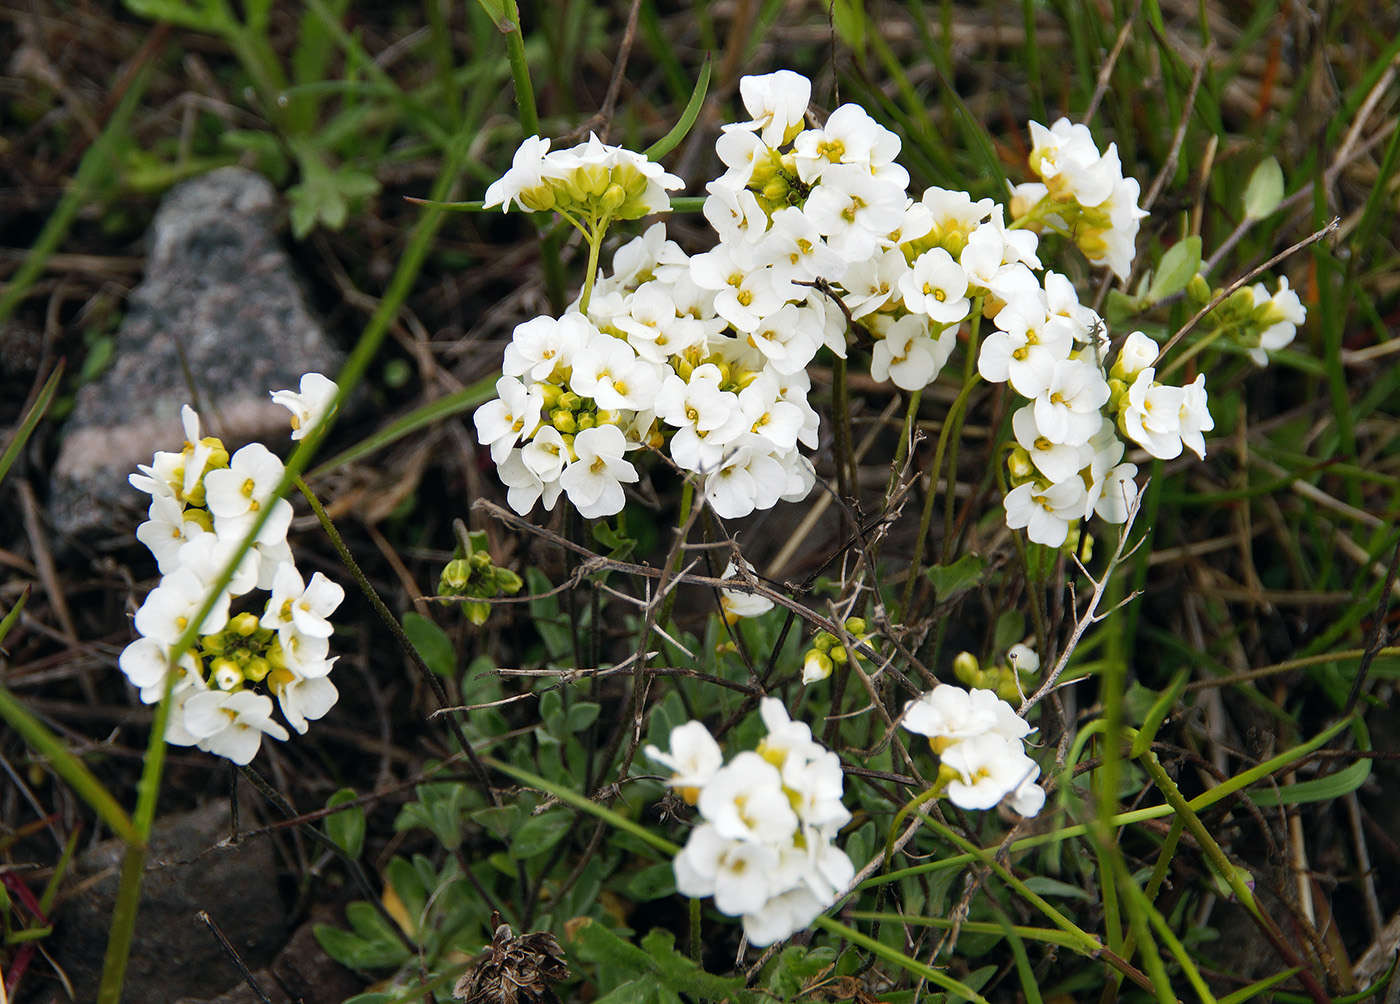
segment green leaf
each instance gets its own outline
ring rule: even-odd
[[[514,29],[514,23],[506,12],[504,0],[478,0],[482,8],[491,19],[499,31],[505,33]]]
[[[579,702],[570,707],[565,718],[564,726],[569,735],[582,731],[592,725],[597,719],[601,709],[599,704],[591,702]]]
[[[515,829],[521,814],[520,806],[513,804],[490,807],[471,813],[468,818],[499,838],[504,839]]]
[[[511,843],[509,852],[511,857],[520,860],[527,859],[552,849],[564,836],[568,830],[572,820],[571,814],[561,810],[554,810],[532,817],[524,822],[516,831]]]
[[[337,961],[350,968],[361,969],[395,968],[408,960],[410,956],[407,948],[373,907],[363,900],[349,903],[346,909],[347,919],[355,930],[349,931],[327,925],[318,925],[313,928],[313,934],[323,949]]]
[[[629,899],[638,902],[648,901],[671,895],[676,891],[673,864],[668,861],[649,866],[631,876],[626,885],[626,889]]]
[[[179,0],[126,0],[127,8],[139,16],[212,34],[226,34],[232,23],[223,15],[223,5],[196,4],[186,3]]]
[[[1193,235],[1178,242],[1165,253],[1145,298],[1148,303],[1156,303],[1182,290],[1200,270],[1202,241],[1200,237]]]
[[[332,169],[326,166],[319,156],[313,153],[299,159],[303,179],[287,190],[293,234],[298,240],[304,239],[319,223],[334,231],[343,228],[352,209],[365,199],[378,193],[381,186],[375,177],[348,164]]]
[[[1143,311],[1143,306],[1137,298],[1128,295],[1117,289],[1110,289],[1105,306],[1104,317],[1110,327],[1120,325]]]
[[[1251,801],[1262,807],[1325,801],[1329,801],[1354,791],[1366,780],[1371,771],[1372,761],[1368,758],[1363,758],[1346,768],[1333,774],[1273,789],[1263,789],[1246,793]]]
[[[424,662],[434,673],[442,677],[451,678],[455,675],[457,662],[455,648],[450,638],[435,622],[415,612],[406,612],[401,620],[405,633]]]
[[[354,805],[325,817],[324,824],[326,835],[352,859],[357,859],[362,855],[366,830],[366,817],[362,806]],[[326,807],[331,808],[353,801],[358,797],[354,789],[344,788],[336,792],[327,800]]]
[[[1276,158],[1270,156],[1260,163],[1251,175],[1244,194],[1244,206],[1245,214],[1248,219],[1259,220],[1273,213],[1281,202],[1284,194],[1284,180],[1281,168]]]
[[[624,561],[628,559],[636,548],[636,541],[620,529],[615,529],[605,521],[598,521],[593,528],[593,537],[597,542],[611,550],[607,557],[615,560]]]
[[[966,554],[950,565],[944,566],[932,566],[926,570],[925,574],[934,587],[939,602],[944,602],[973,586],[977,582],[985,567],[985,561],[977,554]]]
[[[672,129],[643,153],[648,160],[655,161],[669,152],[683,139],[695,122],[703,105],[711,75],[712,63],[711,55],[707,52],[696,85],[686,106]]]
[[[1024,881],[1025,887],[1041,896],[1053,896],[1091,901],[1091,897],[1087,891],[1077,886],[1045,876],[1030,876]]]

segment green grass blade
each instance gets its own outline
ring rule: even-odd
[[[482,757],[482,762],[488,766],[512,777],[521,783],[545,792],[607,823],[615,828],[628,833],[666,854],[673,856],[679,853],[681,848],[677,845],[656,835],[646,828],[612,810],[598,804],[571,789],[557,785],[539,776],[492,757]]]
[[[909,972],[920,977],[950,993],[954,993],[975,1004],[988,1004],[985,998],[976,991],[936,969],[925,964],[827,916],[820,916],[814,921],[814,925],[864,948],[873,954],[904,969]]]
[[[11,442],[0,457],[0,482],[2,482],[9,469],[47,410],[51,402],[63,374],[65,363],[60,360]]]
[[[691,95],[690,99],[673,128],[644,152],[644,156],[654,161],[668,153],[686,136],[696,120],[703,105],[711,76],[712,64],[711,57],[707,54],[701,68],[699,78]]]
[[[82,761],[69,751],[60,739],[24,708],[8,689],[0,687],[0,717],[37,752],[47,760],[49,764],[63,779],[103,820],[118,836],[129,843],[141,843],[142,837],[130,819],[113,797]]]
[[[308,474],[312,477],[320,476],[341,465],[359,460],[419,429],[475,407],[494,397],[496,377],[492,376],[478,381],[460,390],[429,403],[398,419],[377,432],[319,465]]]

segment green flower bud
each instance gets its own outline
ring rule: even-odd
[[[973,653],[965,651],[958,654],[953,661],[953,671],[958,680],[966,686],[972,686],[975,679],[980,670],[979,661]]]
[[[246,638],[254,634],[259,629],[259,618],[250,612],[244,612],[236,615],[229,620],[229,628],[239,635]]]
[[[501,592],[509,594],[518,593],[523,586],[523,581],[518,574],[508,569],[498,568],[494,572],[496,588]]]
[[[860,635],[864,634],[867,628],[866,622],[863,618],[855,617],[851,617],[846,620],[845,627],[848,633],[852,635]]]
[[[441,574],[438,590],[438,595],[452,595],[465,590],[471,579],[471,569],[467,560],[458,558],[451,561],[445,566]]]
[[[1201,306],[1209,302],[1212,297],[1212,293],[1209,283],[1202,274],[1198,273],[1188,282],[1185,290],[1187,298],[1194,304]]]
[[[251,681],[260,682],[271,672],[272,667],[267,658],[257,657],[247,661],[243,669],[244,676]]]
[[[483,625],[490,616],[490,604],[474,601],[463,604],[464,611],[471,624],[478,626]]]

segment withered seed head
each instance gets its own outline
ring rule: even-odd
[[[495,927],[493,939],[484,956],[461,977],[454,988],[453,996],[472,1004],[561,1004],[550,983],[568,978],[570,974],[561,949],[553,935],[547,932],[534,932],[515,937],[508,924],[502,923],[498,913],[493,913],[492,922]]]

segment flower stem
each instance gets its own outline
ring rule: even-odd
[[[847,385],[847,369],[846,360],[838,356],[833,363],[833,445],[839,493],[842,498],[849,500],[857,487],[855,481],[854,462],[851,451],[849,401]]]
[[[942,427],[930,471],[930,479],[914,548],[911,554],[911,564],[900,608],[902,618],[907,622],[915,586],[919,578],[932,516],[933,504],[937,491],[939,473],[955,419],[965,407],[971,392],[981,380],[980,374],[975,374],[965,384],[950,408]]]
[[[441,682],[433,671],[428,667],[396,617],[389,609],[367,578],[349,550],[328,514],[313,491],[299,475],[293,481],[313,510],[345,567],[377,613],[388,627],[396,641],[433,692],[441,707],[450,707],[451,703]],[[499,798],[489,783],[489,776],[455,717],[448,716],[448,722],[484,793],[499,805]]]

